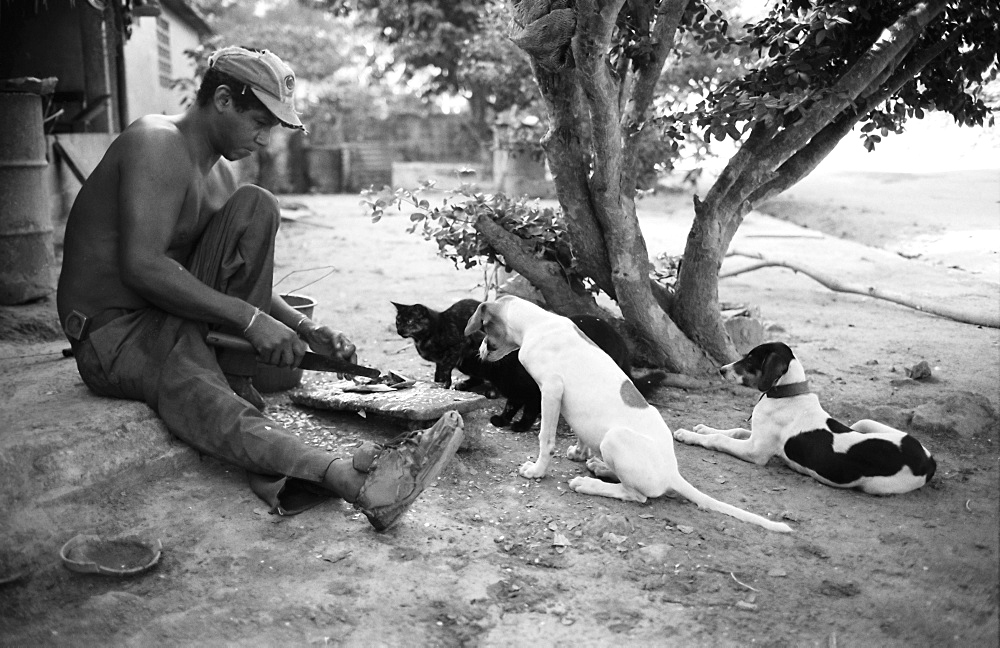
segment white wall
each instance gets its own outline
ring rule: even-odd
[[[181,101],[185,94],[182,90],[165,88],[160,85],[157,40],[157,17],[139,17],[134,20],[131,38],[127,41],[124,49],[128,110],[128,123],[147,114],[175,114],[183,111]],[[191,59],[184,55],[184,50],[196,48],[199,43],[197,32],[179,20],[177,16],[164,7],[161,15],[169,24],[172,71],[172,78],[193,78],[195,67]]]

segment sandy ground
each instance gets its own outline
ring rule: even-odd
[[[270,516],[248,490],[242,473],[208,459],[188,461],[154,481],[135,474],[104,487],[47,499],[16,515],[16,540],[37,566],[31,578],[0,588],[0,645],[26,645],[663,646],[988,646],[997,644],[998,427],[917,432],[939,461],[932,484],[909,495],[881,498],[829,488],[773,462],[764,468],[700,449],[677,446],[681,472],[696,486],[718,498],[793,525],[795,534],[778,535],[669,498],[640,505],[577,495],[566,484],[584,468],[563,456],[572,438],[560,435],[550,476],[535,482],[518,477],[515,468],[538,451],[535,436],[494,429],[485,423],[488,412],[466,417],[471,442],[393,531],[378,535],[346,504],[334,500],[293,519]],[[757,307],[771,337],[793,346],[828,411],[846,423],[871,415],[907,428],[916,409],[964,391],[978,395],[1000,410],[1000,332],[947,320],[870,298],[832,293],[805,276],[768,268],[722,281],[722,300]],[[394,332],[391,300],[445,307],[461,297],[482,297],[481,273],[456,270],[428,244],[404,231],[408,221],[398,214],[371,225],[351,196],[287,197],[308,207],[308,213],[281,228],[276,277],[299,269],[278,286],[315,296],[317,318],[350,332],[368,364],[429,380],[434,371]],[[996,307],[996,247],[982,246],[958,265],[926,249],[913,259],[837,238],[817,238],[816,230],[856,238],[905,204],[919,206],[926,189],[939,186],[958,219],[978,209],[968,229],[997,230],[996,169],[956,176],[958,183],[981,181],[991,197],[957,190],[951,176],[916,177],[829,170],[768,208],[814,229],[814,233],[759,215],[750,216],[738,244],[775,255],[798,254],[822,267],[950,302]],[[137,533],[163,541],[163,560],[152,572],[126,580],[69,573],[53,557],[61,543],[78,532]],[[651,399],[671,427],[737,427],[749,414],[756,395],[745,388],[717,384],[700,391],[659,389]],[[375,420],[296,407],[281,393],[268,396],[272,413],[298,433],[337,449],[361,439],[384,439],[398,432]],[[641,217],[652,252],[682,248],[690,211],[689,197],[665,196],[642,203]],[[81,389],[69,363],[58,381],[31,387],[47,410],[24,411],[19,424],[57,425],[59,390]],[[954,231],[918,217],[912,232],[891,227],[868,242],[884,246]],[[2,347],[6,353],[59,350],[61,342],[23,342]],[[909,381],[904,370],[923,359],[934,368],[935,381]],[[13,374],[1,373],[0,388],[13,395]]]

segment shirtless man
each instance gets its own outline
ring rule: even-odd
[[[147,401],[174,434],[199,451],[247,469],[252,488],[279,513],[295,513],[332,494],[355,504],[379,531],[391,527],[455,453],[462,438],[462,420],[456,413],[447,413],[433,428],[412,434],[397,445],[362,447],[353,457],[340,459],[306,444],[261,413],[264,403],[251,384],[256,358],[213,350],[203,340],[211,328],[241,335],[251,342],[262,362],[295,368],[308,348],[326,355],[356,361],[356,347],[341,333],[315,323],[291,307],[272,288],[274,240],[280,219],[275,196],[254,185],[239,187],[228,161],[238,160],[267,145],[272,127],[304,128],[293,108],[294,72],[273,53],[230,47],[213,53],[194,105],[180,116],[149,115],[134,122],[114,141],[78,194],[67,223],[56,305],[84,382],[99,395]]]

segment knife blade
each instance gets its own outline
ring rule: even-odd
[[[377,378],[382,375],[380,370],[355,364],[347,361],[331,358],[312,352],[306,352],[300,363],[299,368],[317,371],[332,372],[344,374],[358,375],[370,378]],[[213,331],[206,336],[206,342],[210,345],[255,354],[255,350],[250,342],[237,336]]]

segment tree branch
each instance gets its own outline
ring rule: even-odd
[[[948,0],[926,0],[919,3],[884,30],[876,42],[831,88],[826,98],[818,102],[795,124],[777,134],[765,151],[761,161],[764,167],[774,169],[801,148],[840,112],[848,106],[888,68],[900,53],[909,46],[912,41],[920,36],[924,29],[946,6]]]
[[[867,296],[887,301],[920,311],[936,315],[964,323],[993,328],[1000,328],[1000,316],[960,310],[926,302],[903,294],[875,287],[843,282],[836,278],[790,262],[766,259],[760,254],[735,251],[730,254],[761,260],[759,262],[743,268],[720,274],[720,279],[729,277],[767,267],[783,267],[808,276],[832,291]]]
[[[619,206],[619,185],[622,168],[622,158],[617,81],[609,73],[606,60],[616,19],[624,0],[601,4],[593,0],[581,0],[576,4],[577,28],[571,49],[579,71],[579,81],[587,100],[593,131],[594,170],[591,180],[591,186],[596,214],[606,233],[613,224],[607,221],[607,215]]]
[[[751,205],[755,205],[788,189],[810,173],[822,162],[843,138],[850,132],[860,119],[860,115],[853,113],[844,113],[840,118],[829,124],[812,139],[809,144],[790,157],[778,170],[772,179],[754,189],[746,198]]]
[[[592,278],[598,287],[613,298],[615,294],[602,229],[595,215],[589,192],[587,156],[583,146],[584,140],[581,125],[587,121],[579,112],[582,102],[573,67],[552,72],[532,63],[533,70],[550,118],[549,129],[542,142],[555,182],[558,199],[569,224],[568,230],[575,255],[582,273]]]
[[[913,54],[912,59],[899,68],[882,84],[878,90],[865,97],[865,102],[858,107],[859,118],[872,110],[897,92],[907,83],[919,75],[926,66],[960,40],[965,30],[960,27],[946,38],[931,45]]]
[[[709,211],[731,212],[735,211],[735,205],[740,199],[733,200],[731,196],[733,191],[747,185],[743,175],[749,170],[757,168],[756,160],[763,148],[767,146],[777,130],[776,126],[763,122],[759,122],[752,127],[750,135],[731,158],[718,178],[707,193],[703,202]]]
[[[592,297],[574,292],[568,284],[560,266],[554,262],[537,258],[527,243],[515,235],[510,233],[486,215],[477,217],[474,227],[503,258],[505,263],[513,268],[541,292],[550,308],[564,314],[586,314],[605,316]]]
[[[690,0],[665,0],[657,15],[651,35],[652,52],[648,61],[637,70],[637,79],[630,99],[625,121],[642,121],[655,95],[656,85],[661,77],[666,57],[674,46],[677,29]]]
[[[808,144],[791,157],[778,169],[776,177],[755,190],[746,199],[753,205],[779,194],[795,184],[815,169],[818,165],[853,128],[863,117],[892,96],[904,85],[918,75],[930,62],[943,53],[962,36],[958,30],[947,38],[919,51],[910,61],[890,75],[883,85],[866,95],[863,103],[853,110],[847,111],[817,134]]]
[[[626,178],[630,181],[630,190],[634,191],[638,157],[635,143],[644,124],[655,93],[656,85],[662,75],[665,59],[674,45],[677,29],[690,0],[665,0],[657,15],[651,36],[653,46],[649,60],[638,69],[630,98],[625,106],[622,124],[626,136],[624,165]]]

